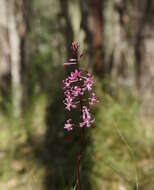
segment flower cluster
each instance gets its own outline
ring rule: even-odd
[[[69,62],[64,64],[65,66],[67,65],[71,65],[72,63],[77,65],[76,69],[70,73],[70,75],[66,77],[63,81],[65,98],[63,102],[65,105],[65,109],[69,111],[73,109],[80,109],[81,113],[80,123],[77,125],[80,127],[90,127],[94,120],[91,116],[90,110],[93,105],[97,102],[96,95],[93,91],[93,86],[94,82],[92,77],[91,74],[86,71],[80,70],[78,64],[78,55],[81,57],[82,54],[79,53],[79,44],[77,43],[72,43],[72,50],[75,55],[76,55],[76,59],[70,59]],[[68,119],[65,124],[65,129],[69,131],[71,131],[75,125],[71,123],[73,119]]]

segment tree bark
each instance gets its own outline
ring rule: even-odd
[[[72,55],[71,49],[71,45],[74,39],[74,34],[72,25],[69,13],[69,4],[68,0],[60,0],[61,16],[62,18],[63,16],[65,20],[65,24],[63,30],[65,38],[67,51],[67,56],[69,59]]]
[[[154,74],[153,70],[154,66],[154,22],[153,18],[154,16],[154,1],[152,0],[143,0],[141,4],[139,0],[136,0],[136,6],[135,8],[138,12],[140,16],[136,21],[138,24],[136,35],[135,37],[136,41],[134,48],[135,52],[135,63],[136,79],[136,83],[138,90],[139,94],[138,92],[140,98],[142,102],[143,111],[144,115],[152,117],[151,116],[152,113],[153,115],[154,105],[153,97],[154,93]]]
[[[17,24],[15,6],[15,0],[9,0],[8,3],[8,21],[9,25],[8,26],[8,30],[10,46],[10,53],[11,71],[11,76],[12,94],[12,98],[13,114],[15,117],[19,117],[21,113],[21,104],[22,92],[21,77],[20,73],[21,69],[21,62],[20,47],[20,43],[21,43],[17,28]]]
[[[8,30],[8,26],[7,9],[7,1],[5,0],[0,0],[0,5],[1,9],[0,14],[0,91],[1,95],[6,97],[7,96],[9,91],[8,91],[10,84],[10,61],[9,56],[10,50],[9,45]]]
[[[89,56],[93,66],[95,73],[100,77],[104,77],[105,71],[106,73],[105,67],[104,56],[104,52],[103,41],[104,43],[103,36],[104,36],[103,31],[103,24],[104,26],[103,19],[103,9],[104,1],[102,0],[91,0],[86,3],[87,2],[80,1],[81,10],[82,14],[82,19],[81,26],[85,32],[86,36],[85,40],[86,40],[88,47]]]
[[[19,117],[21,113],[22,107],[23,91],[22,93],[23,83],[23,77],[22,73],[26,72],[25,71],[21,73],[21,72],[25,66],[25,43],[27,35],[26,30],[27,27],[26,22],[26,17],[24,16],[26,8],[24,0],[0,0],[1,11],[0,14],[1,19],[0,20],[0,87],[1,91],[5,91],[2,89],[6,89],[6,93],[8,95],[9,95],[8,90],[11,86],[12,98],[12,112],[15,117]],[[28,2],[27,0],[26,3]]]
[[[31,53],[31,43],[29,40],[28,35],[31,29],[32,13],[32,0],[18,0],[17,2],[16,0],[17,17],[21,19],[17,22],[18,29],[17,27],[19,37],[20,39],[20,57],[21,71],[21,75],[22,91],[24,95],[22,98],[22,110],[23,112],[28,103],[28,86],[30,81],[29,80],[30,67],[31,59],[30,61]]]

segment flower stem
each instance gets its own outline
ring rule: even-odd
[[[81,190],[81,179],[80,181],[81,175],[80,177],[81,171],[81,161],[83,153],[83,146],[84,132],[83,128],[80,128],[80,151],[78,157],[78,167],[77,165],[78,169],[78,175],[77,184],[78,190]]]
[[[82,129],[80,126],[80,148],[79,153],[77,159],[78,163],[77,161],[77,171],[78,169],[77,174],[77,190],[81,190],[81,161],[83,154],[83,148],[84,134],[84,130],[83,126]],[[82,112],[83,108],[82,101],[82,97],[80,94],[79,98],[80,106],[80,116],[82,120]],[[76,58],[77,62],[77,67],[80,72],[79,65],[78,57]],[[80,80],[78,80],[79,86],[81,86],[81,84]]]

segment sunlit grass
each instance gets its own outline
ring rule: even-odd
[[[28,141],[28,135],[29,135],[28,131],[38,140],[40,140],[44,133],[45,127],[44,121],[45,105],[46,105],[44,96],[40,96],[36,101],[35,104],[28,113],[24,115],[23,119],[16,119],[9,116],[11,115],[4,114],[1,111],[0,118],[0,124],[1,128],[0,137],[0,189],[12,190],[31,189],[31,188],[36,189],[42,189],[43,182],[44,170],[41,166],[36,163],[33,149],[30,145]]]

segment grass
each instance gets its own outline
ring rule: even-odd
[[[23,119],[14,119],[9,116],[5,115],[1,111],[0,118],[0,124],[1,128],[0,137],[0,189],[13,190],[42,189],[44,170],[35,160],[35,156],[34,151],[30,144],[29,145],[28,139],[29,131],[32,135],[36,135],[33,137],[41,139],[44,128],[44,122],[43,118],[44,106],[45,103],[42,97],[38,100],[40,104],[35,105],[31,114],[27,114]],[[39,107],[41,104],[41,108]],[[38,112],[39,109],[39,114]]]
[[[154,177],[151,173],[151,169],[148,169],[150,163],[154,161],[153,156],[154,156],[153,149],[153,140],[154,134],[151,134],[151,137],[147,137],[146,133],[147,127],[150,123],[150,121],[146,121],[145,125],[141,122],[140,113],[140,106],[137,100],[132,97],[124,92],[122,95],[117,98],[113,98],[105,94],[100,95],[101,100],[99,106],[99,110],[96,116],[96,126],[91,133],[92,137],[93,153],[93,157],[92,157],[94,165],[93,166],[92,176],[94,187],[93,185],[93,189],[101,189],[102,187],[106,190],[111,189],[111,190],[123,188],[129,190],[140,188],[143,188],[146,180],[150,184],[154,184],[154,181],[151,179]],[[147,165],[143,164],[147,161]]]
[[[90,141],[86,150],[85,166],[84,171],[88,170],[88,174],[83,174],[83,181],[85,179],[84,175],[88,175],[92,190],[116,190],[121,188],[128,190],[135,189],[137,182],[139,186],[139,189],[152,190],[154,183],[154,151],[153,153],[154,136],[152,124],[152,121],[144,119],[140,117],[140,106],[137,100],[130,95],[124,92],[114,98],[106,94],[99,91],[98,94],[100,101],[95,110],[96,120],[96,126],[95,126],[89,130]],[[44,137],[45,131],[45,119],[47,100],[46,96],[43,95],[35,99],[35,103],[22,118],[24,119],[14,120],[1,112],[0,117],[0,124],[1,128],[0,137],[0,189],[11,190],[43,189],[45,170],[43,166],[36,158],[36,154],[34,149],[29,141],[29,134],[33,137],[34,141],[39,145]],[[75,190],[75,187],[64,187],[63,189]],[[62,175],[58,182],[62,184],[64,179]],[[136,181],[136,176],[137,174],[138,181]]]

